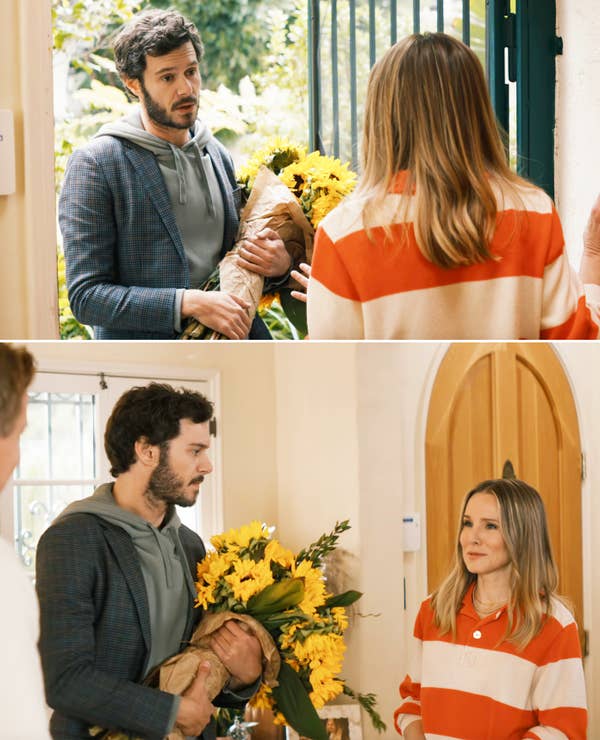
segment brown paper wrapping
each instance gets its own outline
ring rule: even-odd
[[[226,611],[212,614],[205,614],[193,634],[188,647],[181,653],[165,661],[154,675],[158,675],[158,686],[161,690],[177,695],[184,693],[191,686],[201,662],[208,662],[211,667],[206,684],[208,697],[211,701],[221,692],[231,675],[210,647],[210,636],[228,620],[234,620],[253,633],[259,641],[263,652],[263,666],[262,681],[270,687],[278,686],[277,678],[280,667],[280,655],[272,638],[265,628],[251,616]],[[129,740],[130,736],[119,732],[113,732],[103,736],[104,740]],[[185,740],[183,733],[177,727],[164,740]],[[91,736],[104,732],[96,726],[89,731]]]
[[[262,166],[259,170],[249,198],[240,215],[240,225],[236,244],[219,263],[220,281],[219,290],[241,297],[251,305],[247,312],[251,321],[254,317],[264,288],[264,278],[236,264],[236,256],[241,240],[251,239],[263,229],[270,228],[278,233],[292,259],[292,267],[297,269],[300,262],[311,262],[312,258],[314,230],[304,214],[296,198],[282,181],[267,167]],[[184,339],[195,339],[203,333],[203,326],[195,320],[191,320],[179,338]],[[302,286],[290,277],[282,287],[303,290]],[[211,332],[207,338],[211,340],[224,338],[217,332]]]
[[[312,260],[314,229],[305,216],[297,199],[284,183],[270,170],[265,166],[261,166],[255,180],[250,196],[241,214],[239,237],[238,241],[248,236],[252,236],[265,228],[270,228],[277,232],[284,243],[292,261],[293,267],[297,268],[300,262],[306,262],[310,264]],[[285,286],[300,290],[301,286],[291,277]]]
[[[161,665],[159,676],[159,688],[172,694],[182,694],[190,687],[202,662],[210,662],[211,669],[206,683],[208,696],[211,701],[221,692],[231,675],[210,648],[210,635],[218,629],[227,621],[232,619],[242,624],[258,638],[263,652],[263,668],[262,681],[269,686],[276,686],[280,665],[280,656],[272,637],[258,621],[247,615],[224,612],[213,614],[205,614],[192,636],[189,646],[181,654],[174,656]],[[167,740],[184,740],[185,736],[176,728],[168,735]]]

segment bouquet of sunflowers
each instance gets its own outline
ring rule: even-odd
[[[202,290],[223,290],[244,298],[250,305],[249,314],[251,319],[259,307],[266,310],[277,296],[292,321],[301,308],[290,296],[290,291],[301,287],[291,278],[277,288],[278,295],[272,294],[262,299],[265,279],[237,265],[235,257],[238,243],[265,228],[272,228],[277,232],[284,243],[296,269],[301,262],[311,262],[314,230],[325,215],[353,190],[357,176],[337,159],[314,152],[307,155],[306,149],[285,139],[276,138],[252,156],[246,165],[239,170],[237,178],[248,200],[242,212],[237,243],[223,259],[204,284]],[[195,319],[189,319],[180,339],[222,339],[223,336],[204,326]]]
[[[214,548],[197,567],[197,606],[203,608],[204,614],[186,650],[164,662],[159,671],[159,689],[178,694],[183,692],[192,684],[200,663],[210,662],[211,669],[207,682],[207,694],[213,699],[228,682],[231,675],[209,647],[209,635],[229,619],[238,620],[259,639],[263,652],[263,671],[260,688],[249,704],[258,708],[268,708],[273,712],[276,722],[290,725],[300,736],[314,740],[327,740],[327,734],[316,710],[342,693],[354,698],[364,707],[378,732],[386,729],[375,708],[374,694],[355,694],[339,676],[345,650],[344,631],[348,625],[345,609],[359,599],[362,594],[352,590],[339,594],[328,593],[326,579],[322,570],[325,557],[336,548],[339,535],[350,527],[347,520],[336,524],[333,530],[296,555],[272,538],[273,529],[257,521],[210,539]],[[168,740],[182,740],[182,734],[177,729],[168,736]],[[124,735],[108,734],[110,740],[121,740]]]

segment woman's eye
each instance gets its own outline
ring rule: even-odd
[[[463,520],[462,525],[464,527],[471,526],[471,522],[468,520]]]

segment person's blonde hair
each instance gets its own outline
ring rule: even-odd
[[[452,571],[432,595],[432,605],[436,625],[442,634],[450,633],[456,639],[456,618],[468,588],[477,579],[476,575],[469,572],[464,562],[460,540],[465,510],[471,497],[478,493],[489,493],[495,496],[500,508],[500,528],[510,559],[510,597],[508,605],[508,621],[506,638],[522,650],[540,630],[546,616],[552,613],[552,597],[557,598],[558,575],[551,549],[544,504],[538,492],[528,484],[518,479],[496,479],[482,482],[466,495],[461,509]]]
[[[413,34],[392,46],[372,69],[368,86],[362,147],[362,176],[357,193],[364,196],[363,217],[368,231],[374,224],[370,217],[387,195],[398,172],[408,170],[401,214],[405,221],[410,194],[416,189],[414,227],[416,242],[423,255],[431,262],[445,268],[482,262],[493,257],[489,248],[496,224],[497,199],[492,186],[493,180],[506,186],[516,194],[516,185],[526,183],[509,169],[506,153],[492,107],[482,67],[474,52],[459,40],[442,33]]]

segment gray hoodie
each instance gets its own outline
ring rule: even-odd
[[[167,658],[178,652],[185,631],[191,599],[196,595],[193,580],[178,533],[181,522],[174,508],[170,510],[162,527],[157,528],[139,516],[120,507],[115,502],[112,491],[113,484],[105,484],[97,488],[92,497],[71,503],[57,519],[80,513],[93,514],[114,525],[121,527],[131,538],[139,558],[147,594],[151,628],[150,654],[146,666],[147,673]]]
[[[115,122],[104,125],[95,136],[99,137],[109,135],[131,141],[154,154],[164,179],[189,265],[191,287],[201,287],[218,263],[223,243],[224,229],[224,212],[223,199],[210,157],[203,150],[212,135],[202,120],[197,120],[192,130],[192,137],[183,147],[179,147],[146,131],[143,126],[139,107],[132,114]],[[180,288],[176,305],[180,308],[183,292]],[[179,331],[180,318],[179,312],[176,317],[176,327]]]

